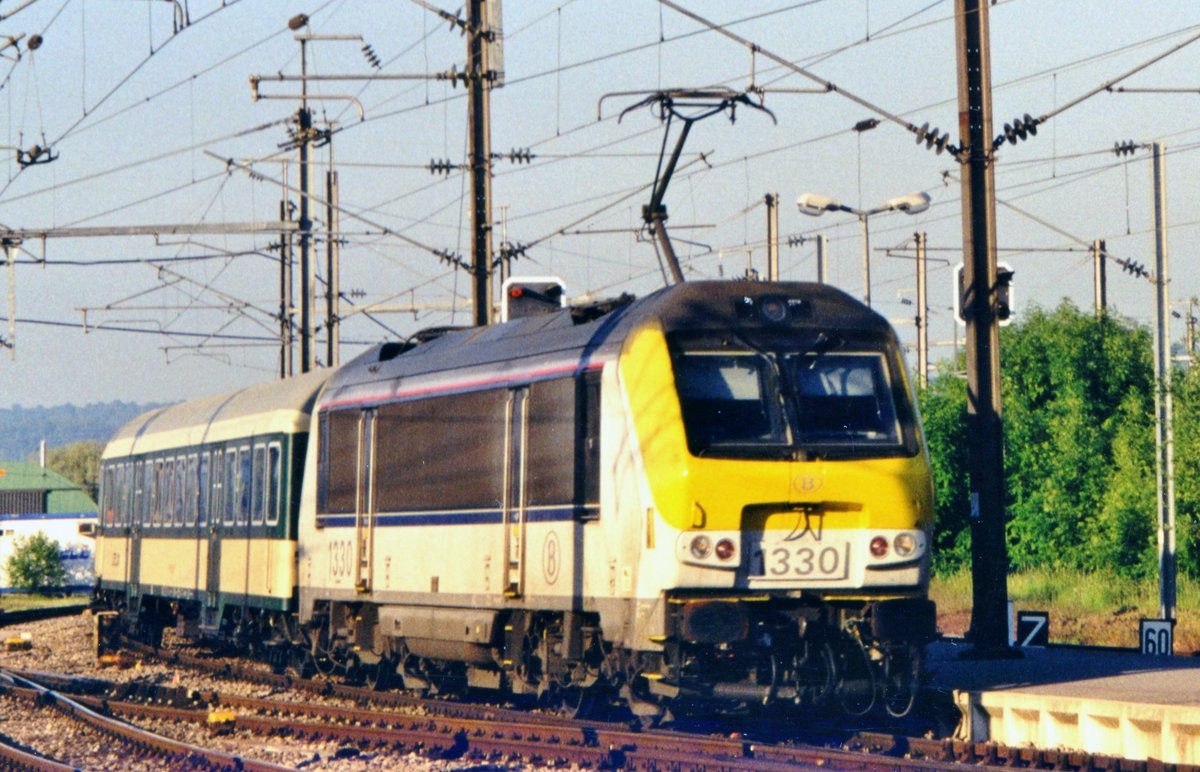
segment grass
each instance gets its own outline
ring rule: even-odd
[[[90,596],[86,593],[61,596],[51,596],[29,593],[6,593],[0,596],[0,610],[12,611],[70,605],[74,605],[88,601]]]
[[[1016,610],[1037,610],[1049,612],[1051,642],[1134,647],[1138,644],[1139,619],[1159,618],[1159,591],[1157,578],[1136,581],[1108,573],[1086,573],[1063,570],[1048,570],[1013,574],[1008,577],[1009,596]],[[929,592],[938,606],[939,626],[943,633],[961,636],[969,625],[972,597],[970,571],[962,571],[946,577],[934,577]],[[1200,651],[1200,619],[1188,611],[1200,607],[1200,583],[1181,577],[1177,581],[1176,622],[1174,633],[1175,652],[1182,655]]]

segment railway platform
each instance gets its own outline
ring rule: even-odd
[[[962,715],[958,738],[974,742],[990,741],[1009,746],[1031,745],[1041,748],[1056,748],[1137,760],[1152,759],[1168,763],[1200,765],[1200,656],[1148,656],[1129,650],[1058,646],[1020,648],[1021,658],[989,660],[964,659],[961,655],[970,646],[961,640],[944,639],[931,644],[927,651],[930,689],[951,696]]]

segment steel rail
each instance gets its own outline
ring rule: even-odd
[[[0,678],[13,684],[5,689],[9,694],[40,707],[52,707],[67,716],[133,747],[149,751],[164,758],[169,762],[183,762],[189,765],[219,769],[251,770],[257,772],[281,772],[290,768],[198,746],[165,737],[101,714],[81,702],[7,670],[0,669]]]

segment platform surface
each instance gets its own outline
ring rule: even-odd
[[[1200,764],[1200,657],[1147,656],[1130,651],[1056,647],[1019,649],[1021,658],[979,660],[962,657],[970,645],[952,640],[941,640],[926,650],[931,689],[951,694],[964,717],[958,735],[970,741],[993,741],[1011,746],[1032,745],[1043,748],[1062,748],[1132,759],[1155,759],[1170,763]]]

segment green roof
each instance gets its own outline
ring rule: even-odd
[[[97,505],[83,489],[59,473],[32,463],[16,461],[0,461],[0,492],[9,491],[40,490],[46,492],[46,512],[53,514],[66,513],[93,512],[97,510]]]

